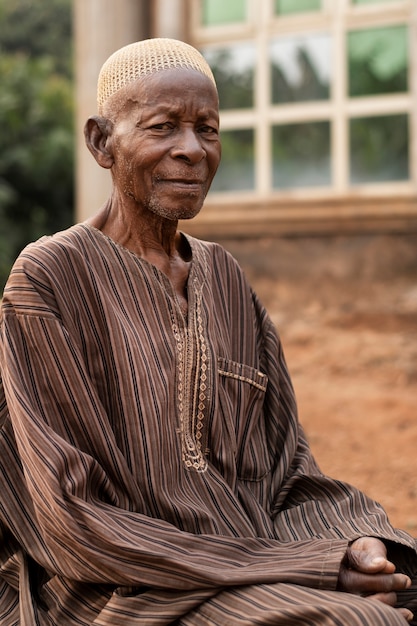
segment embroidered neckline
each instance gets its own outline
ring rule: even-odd
[[[177,432],[180,438],[182,460],[186,469],[204,473],[207,468],[207,442],[208,436],[205,424],[208,406],[211,370],[210,363],[211,359],[206,338],[202,299],[203,288],[208,272],[207,256],[199,242],[192,237],[183,233],[192,251],[192,258],[187,288],[189,295],[188,316],[184,317],[177,299],[169,278],[155,266],[118,243],[93,226],[84,223],[79,226],[98,235],[109,243],[131,257],[134,261],[147,265],[160,280],[168,296],[167,300],[177,355],[177,397],[178,425]]]
[[[207,468],[207,431],[204,427],[208,406],[208,392],[210,385],[210,355],[205,334],[205,326],[203,316],[202,297],[203,285],[195,271],[190,280],[192,284],[194,303],[193,309],[189,311],[189,324],[179,324],[172,310],[172,327],[176,343],[178,362],[177,402],[179,421],[178,432],[181,442],[182,461],[187,469],[203,473]],[[207,277],[207,261],[203,254],[204,263],[203,275]]]

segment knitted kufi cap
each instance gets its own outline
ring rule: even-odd
[[[178,40],[163,38],[153,38],[130,44],[118,50],[109,57],[102,67],[98,78],[97,99],[99,112],[101,114],[105,101],[123,87],[139,78],[165,69],[186,68],[194,69],[206,76],[215,84],[212,72],[206,60],[194,47]]]

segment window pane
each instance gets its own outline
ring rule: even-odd
[[[273,188],[281,188],[319,186],[330,185],[331,181],[330,150],[330,123],[326,121],[295,124],[278,125],[273,127]]]
[[[221,132],[222,148],[222,159],[211,188],[214,191],[249,190],[254,189],[255,180],[254,171],[254,133],[253,129],[239,129],[241,130],[225,131]]]
[[[232,23],[245,21],[246,15],[246,0],[202,0],[202,17],[203,25],[207,26]]]
[[[407,77],[408,73],[408,32],[406,26],[389,27],[357,31],[348,34],[349,93],[352,96],[371,95],[407,91],[408,85]]]
[[[358,183],[407,180],[409,175],[408,115],[391,115],[386,116],[351,119],[350,124],[350,178],[352,184]]]
[[[272,103],[278,103],[328,99],[330,90],[331,56],[331,40],[329,35],[321,34],[277,39],[271,43],[270,48],[272,91]]]
[[[307,12],[319,10],[321,9],[321,0],[275,0],[275,14],[281,15],[294,13],[301,12]]]
[[[255,48],[253,44],[240,44],[234,46],[218,49],[207,49],[202,51],[212,70],[216,81],[219,94],[220,104],[220,109],[243,108],[248,108],[253,107],[254,101]]]

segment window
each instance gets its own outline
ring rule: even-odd
[[[321,0],[275,0],[275,14],[280,15],[311,11],[318,10],[321,8]]]
[[[328,34],[302,34],[298,36],[282,37],[272,39],[269,48],[269,60],[271,76],[271,104],[306,101],[325,100],[329,99],[330,95],[331,61],[331,40]]]
[[[417,84],[417,57],[411,34],[417,27],[414,0],[261,0],[195,0],[193,18],[194,43],[201,49],[213,70],[219,90],[223,151],[222,162],[210,193],[216,195],[239,191],[248,197],[272,197],[296,191],[300,194],[348,195],[353,191],[403,193],[415,194],[417,169],[414,132],[417,125]]]
[[[202,0],[202,21],[205,26],[220,24],[225,24],[237,22],[240,22],[245,19],[245,0],[229,0],[226,2],[223,0]]]

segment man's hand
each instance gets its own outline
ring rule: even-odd
[[[386,547],[381,540],[371,537],[363,537],[354,541],[348,549],[342,562],[338,582],[338,590],[367,597],[373,600],[378,600],[394,607],[397,599],[396,592],[407,588],[412,584],[409,577],[403,574],[395,573],[395,565],[387,559]],[[411,621],[413,614],[407,609],[398,609],[407,621]]]

